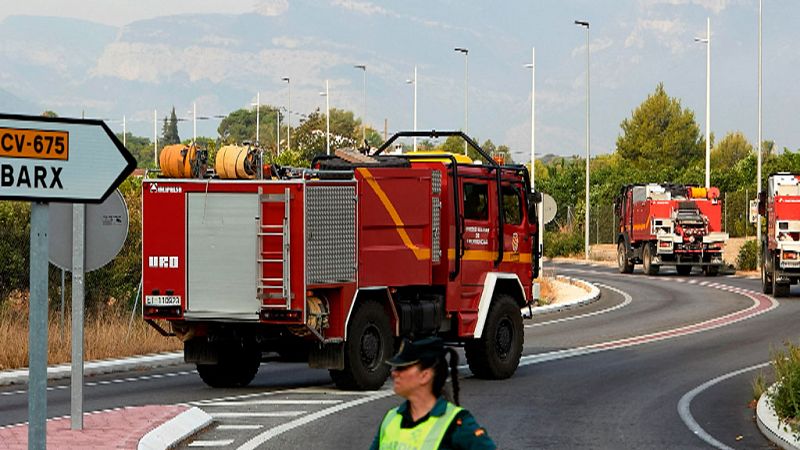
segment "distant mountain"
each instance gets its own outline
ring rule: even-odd
[[[22,99],[14,95],[7,91],[0,89],[0,112],[15,114],[22,114],[33,115],[40,114],[44,111],[33,103]]]

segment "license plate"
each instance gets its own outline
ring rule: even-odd
[[[174,295],[149,295],[145,297],[145,306],[181,306],[181,297]]]

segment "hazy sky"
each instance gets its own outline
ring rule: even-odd
[[[363,113],[361,72],[353,69],[352,64],[367,64],[368,95],[367,122],[382,132],[386,119],[390,131],[411,128],[411,88],[405,82],[419,65],[419,128],[456,129],[464,125],[464,58],[452,48],[469,47],[469,134],[513,147],[516,161],[526,160],[530,149],[530,70],[522,66],[531,60],[531,48],[536,46],[536,144],[538,153],[583,154],[585,150],[586,64],[586,31],[572,24],[575,19],[591,21],[591,145],[593,153],[613,152],[621,121],[662,81],[668,94],[679,98],[684,106],[694,110],[702,132],[705,126],[706,45],[694,42],[694,37],[706,35],[706,17],[712,20],[712,130],[719,139],[729,131],[741,130],[754,143],[757,129],[757,48],[758,0],[573,0],[482,2],[415,0],[387,2],[351,0],[226,0],[141,0],[134,2],[87,0],[14,0],[0,9],[0,22],[12,15],[71,17],[119,27],[121,36],[139,21],[185,14],[260,14],[280,25],[281,33],[251,53],[237,52],[241,56],[283,61],[280,68],[252,67],[252,80],[236,79],[237,86],[254,95],[232,101],[215,97],[214,86],[229,83],[233,74],[219,69],[186,70],[187,86],[165,103],[186,112],[196,100],[206,109],[200,114],[225,114],[252,101],[258,89],[263,102],[284,103],[287,94],[280,75],[292,74],[293,109],[307,112],[324,104],[318,94],[327,78],[332,80],[332,105]],[[765,0],[764,5],[764,138],[775,140],[778,147],[800,148],[800,85],[798,81],[800,29],[792,21],[800,16],[798,0]],[[87,68],[89,75],[138,81],[155,89],[183,69],[165,73],[156,57],[165,47],[143,47],[122,40],[109,46],[94,67]],[[129,131],[152,137],[152,109],[115,103],[114,97],[98,97],[86,102],[96,107],[95,115],[130,118]],[[203,46],[184,44],[198,55],[230,63],[235,56],[219,56],[229,36],[206,35]],[[18,84],[0,68],[0,87],[14,93]],[[202,123],[200,134],[214,135],[215,124]],[[77,100],[61,104],[68,113],[79,111]],[[161,58],[173,57],[182,43],[174,43]],[[181,137],[192,134],[190,125],[182,124]],[[159,63],[158,70],[147,70],[146,62]],[[25,99],[45,104],[30,94]]]

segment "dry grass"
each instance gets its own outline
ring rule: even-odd
[[[539,304],[544,305],[551,304],[557,298],[556,293],[554,287],[552,283],[552,278],[541,277],[536,280],[540,285],[540,297]]]
[[[90,314],[85,317],[84,336],[84,360],[93,360],[177,350],[183,348],[179,339],[163,337],[139,318],[135,317],[129,330],[130,312],[114,305],[109,305],[96,314]],[[28,366],[28,322],[27,295],[17,292],[0,306],[0,340],[3,344],[0,348],[0,370],[19,368]],[[48,326],[48,364],[69,363],[71,355],[71,337],[70,328],[71,318],[68,312],[65,318],[66,328],[63,333],[59,326],[59,314],[51,311]]]

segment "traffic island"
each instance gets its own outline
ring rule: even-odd
[[[769,394],[774,389],[775,385],[773,385],[759,397],[756,409],[756,416],[758,428],[765,437],[781,448],[786,449],[795,449],[800,450],[800,440],[797,436],[785,422],[781,422],[776,413],[769,399]]]

